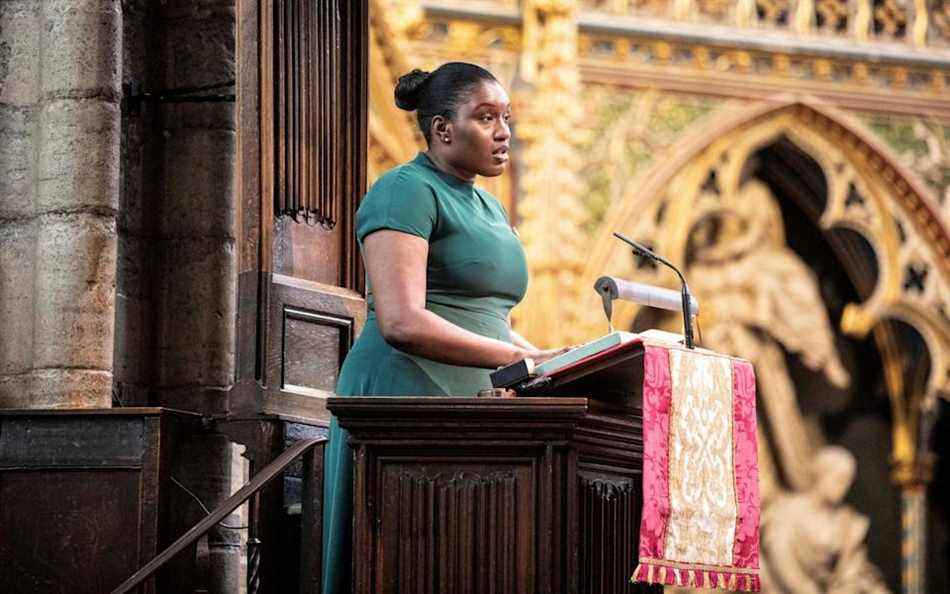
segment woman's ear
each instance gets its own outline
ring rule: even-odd
[[[432,124],[432,133],[434,137],[439,139],[446,143],[450,142],[450,127],[449,123],[445,117],[440,115],[438,115],[433,117]]]

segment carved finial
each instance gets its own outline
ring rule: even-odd
[[[693,0],[674,0],[673,5],[673,19],[679,21],[685,21],[690,19],[693,9]]]
[[[796,10],[794,20],[794,27],[795,31],[801,34],[807,34],[812,31],[814,22],[814,15],[815,9],[813,0],[799,0]]]
[[[738,0],[736,6],[735,22],[737,26],[744,27],[752,26],[756,22],[757,18],[756,4],[755,0]]]
[[[912,27],[912,40],[915,45],[922,47],[927,44],[927,35],[929,27],[929,14],[926,0],[914,0],[914,19]]]
[[[857,0],[857,7],[854,18],[854,22],[852,34],[856,40],[864,42],[869,40],[870,25],[872,18],[872,13],[871,0]]]

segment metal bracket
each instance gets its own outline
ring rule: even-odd
[[[146,101],[161,103],[194,103],[217,102],[235,102],[236,94],[199,94],[205,92],[235,86],[235,79],[224,82],[207,85],[164,90],[157,93],[144,92],[142,83],[134,80],[123,85],[123,94],[124,114],[135,117],[140,116],[142,103]]]

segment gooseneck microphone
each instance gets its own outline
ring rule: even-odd
[[[681,301],[681,310],[683,315],[684,329],[684,335],[687,348],[693,349],[694,347],[692,323],[690,317],[694,311],[698,312],[698,305],[692,297],[685,279],[683,275],[677,267],[645,246],[617,232],[613,232],[614,236],[630,246],[636,254],[662,264],[672,269],[677,275],[681,282],[681,289],[680,293]]]

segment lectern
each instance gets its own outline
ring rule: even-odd
[[[636,565],[641,502],[642,435],[638,402],[627,398],[622,404],[599,401],[596,393],[581,397],[491,398],[357,397],[329,398],[328,407],[350,433],[355,459],[354,591],[358,594],[494,593],[503,594],[660,592],[659,588],[641,586],[628,581]]]

